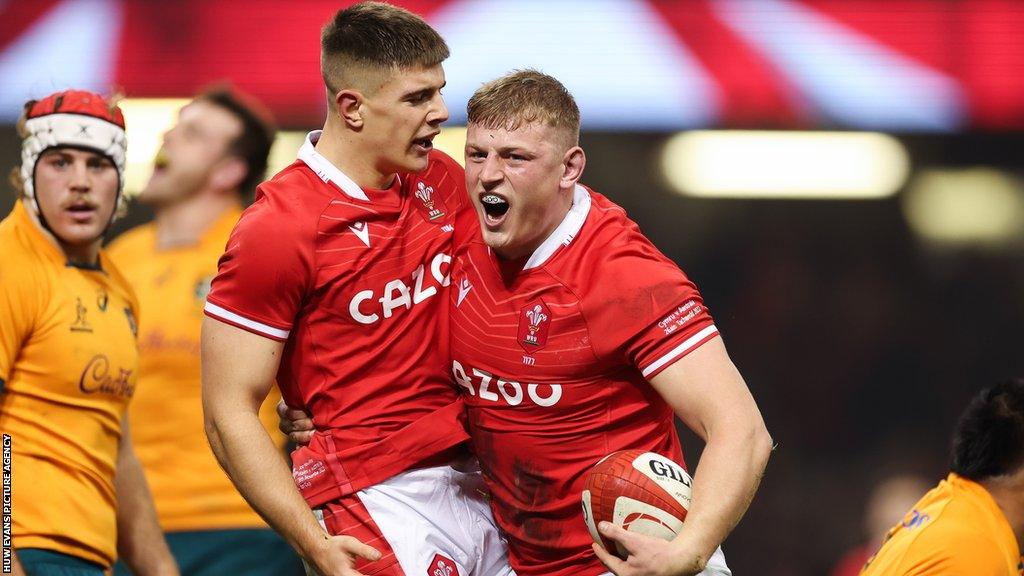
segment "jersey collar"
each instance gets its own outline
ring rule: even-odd
[[[37,224],[33,221],[23,200],[19,199],[15,204],[11,214],[17,229],[21,229],[32,244],[36,247],[50,260],[61,265],[68,264],[68,258],[58,244],[43,232]]]
[[[308,134],[304,143],[298,152],[297,158],[304,163],[325,182],[332,182],[351,198],[369,203],[369,198],[360,186],[316,150],[315,145],[322,134],[323,130],[315,130]]]
[[[555,229],[534,252],[522,269],[527,270],[541,266],[562,246],[568,246],[579,233],[589,213],[591,202],[590,194],[582,185],[576,184],[574,191],[573,204],[561,223]]]

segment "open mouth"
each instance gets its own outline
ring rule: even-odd
[[[433,147],[432,139],[436,136],[436,132],[426,137],[413,140],[413,146],[425,152],[429,152]]]
[[[73,220],[81,222],[90,220],[96,212],[96,207],[90,204],[75,204],[67,207],[66,209],[70,214]]]
[[[169,160],[163,150],[160,150],[155,157],[153,162],[154,172],[162,172],[167,168],[169,164]]]
[[[499,224],[504,218],[510,209],[510,205],[507,200],[496,194],[490,193],[480,194],[480,200],[485,213],[486,219],[488,224]]]

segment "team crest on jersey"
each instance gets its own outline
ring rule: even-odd
[[[454,561],[439,553],[436,553],[426,572],[427,576],[459,576],[459,573]]]
[[[422,182],[418,182],[414,194],[417,201],[416,206],[423,217],[429,222],[434,222],[442,218],[446,215],[446,207],[441,197],[435,193],[434,188],[426,185]]]
[[[546,345],[551,318],[550,310],[543,301],[525,306],[520,312],[519,319],[518,342],[529,353],[539,350]]]
[[[73,332],[87,332],[91,333],[93,330],[87,319],[87,308],[84,306],[80,297],[76,297],[75,318],[69,329]]]
[[[138,337],[138,331],[137,322],[133,312],[130,307],[126,307],[123,309],[125,314],[131,331],[134,337]]]

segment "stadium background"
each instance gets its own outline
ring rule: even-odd
[[[949,434],[956,416],[974,392],[1001,377],[1024,374],[1024,184],[1024,4],[1007,0],[733,0],[715,1],[565,0],[396,1],[425,16],[451,44],[446,93],[454,128],[464,122],[464,103],[479,83],[514,68],[535,67],[561,78],[580,101],[588,163],[584,182],[623,205],[651,239],[697,282],[779,445],[754,504],[725,547],[735,573],[778,576],[826,574],[842,553],[862,540],[861,518],[867,493],[878,480],[895,472],[914,471],[936,480],[945,474]],[[17,164],[20,152],[14,124],[24,100],[70,86],[125,93],[129,99],[130,189],[142,183],[160,135],[181,100],[134,100],[186,98],[211,81],[227,80],[264,101],[288,131],[273,153],[280,164],[293,158],[301,132],[320,126],[325,109],[317,68],[318,27],[347,2],[308,0],[291,1],[0,0],[0,157],[7,168]],[[699,444],[686,434],[688,462],[697,463]],[[148,217],[136,205],[119,231]],[[15,198],[6,186],[0,208],[5,214]],[[452,128],[445,144],[458,150],[459,130]]]

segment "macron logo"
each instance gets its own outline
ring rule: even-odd
[[[459,290],[456,307],[460,306],[463,301],[468,294],[472,287],[467,278],[463,278],[458,286]]]
[[[368,247],[370,246],[368,226],[365,222],[357,222],[349,226],[349,229]]]

